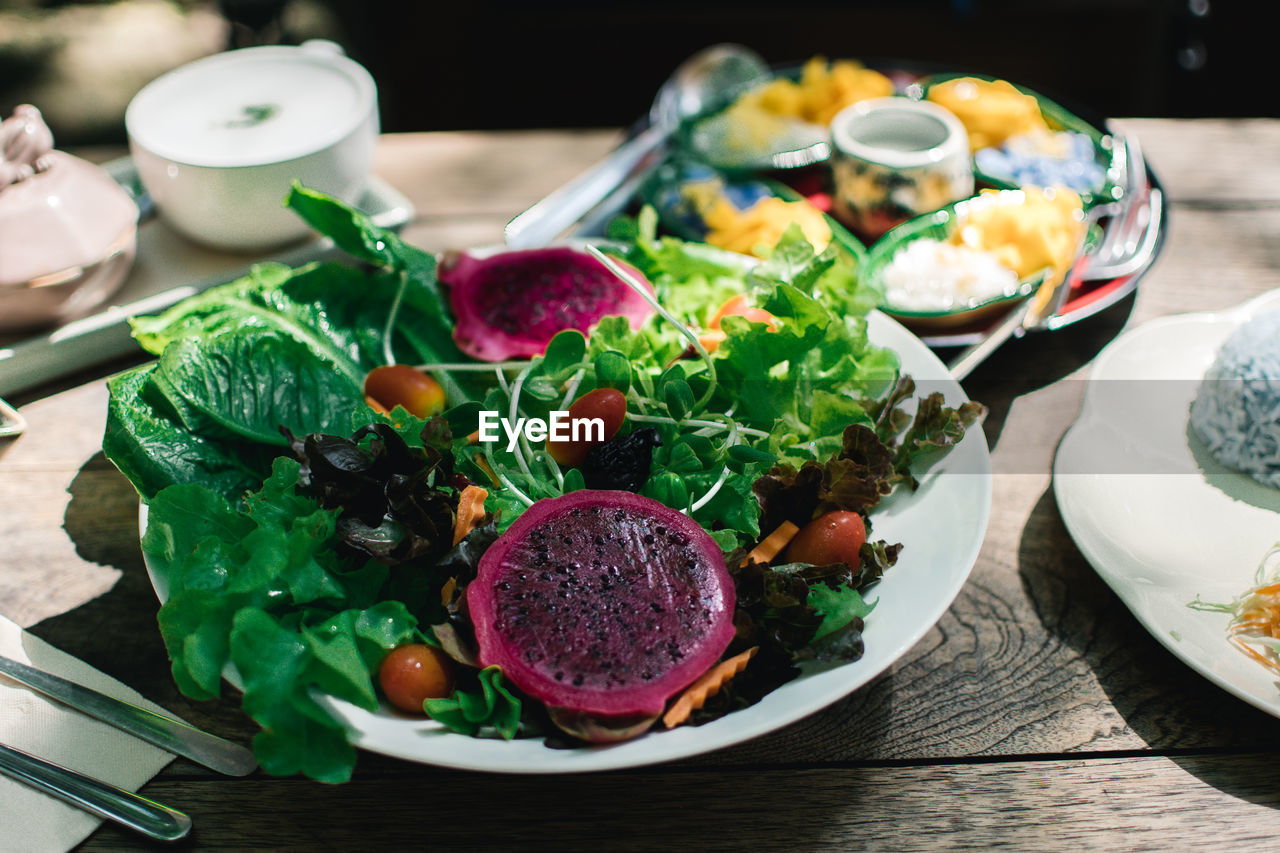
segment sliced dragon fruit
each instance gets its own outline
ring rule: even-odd
[[[454,338],[461,351],[483,362],[540,356],[554,335],[569,328],[585,332],[606,315],[624,316],[636,330],[654,313],[650,304],[593,256],[568,246],[518,251],[505,251],[482,258],[467,253],[445,256],[440,265],[440,280],[447,285],[455,318]],[[652,287],[635,268],[621,265],[652,293]]]
[[[657,718],[667,701],[715,664],[734,636],[735,591],[720,549],[697,522],[651,499],[630,492],[585,490],[535,503],[485,553],[466,595],[483,665],[499,665],[513,685],[552,708],[552,718],[575,721],[565,730],[596,741],[641,734],[645,718]]]

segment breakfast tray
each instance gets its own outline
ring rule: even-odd
[[[953,363],[956,379],[962,377],[1009,336],[1020,336],[1028,331],[1051,331],[1072,325],[1126,299],[1161,251],[1168,227],[1168,216],[1160,181],[1142,157],[1138,141],[1087,111],[1072,107],[1069,112],[1052,101],[1037,95],[1063,125],[1071,129],[1090,128],[1121,150],[1113,165],[1127,176],[1125,193],[1116,213],[1101,220],[1101,233],[1093,246],[1105,249],[1105,257],[1081,257],[1067,279],[1066,285],[1055,297],[1056,309],[1033,326],[1022,323],[1016,311],[987,315],[966,324],[930,329],[913,329],[925,344],[937,350],[962,351]],[[678,133],[675,144],[640,164],[619,186],[569,230],[569,236],[584,237],[603,234],[609,221],[620,214],[637,211],[643,199],[642,189],[671,153],[688,158],[688,152],[681,152]],[[825,213],[831,214],[832,202],[828,176],[822,166],[776,171],[756,176],[785,188],[787,193],[805,197]],[[931,77],[948,77],[897,65],[870,62],[866,64],[891,78],[900,94],[920,98],[920,82]],[[779,76],[794,74],[795,69],[785,65],[774,69]],[[632,128],[634,134],[647,132],[645,119]]]

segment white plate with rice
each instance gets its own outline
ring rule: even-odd
[[[1252,317],[1280,309],[1280,291],[1271,291],[1231,311],[1173,316],[1150,321],[1122,335],[1099,354],[1079,417],[1060,444],[1054,464],[1054,493],[1066,527],[1088,561],[1157,640],[1196,671],[1239,698],[1280,717],[1280,689],[1272,672],[1227,643],[1228,614],[1192,609],[1191,601],[1230,603],[1251,587],[1259,562],[1280,538],[1280,492],[1218,462],[1190,425],[1190,411],[1205,374],[1230,335]],[[1274,365],[1280,371],[1279,343]],[[1280,389],[1279,371],[1271,385]]]

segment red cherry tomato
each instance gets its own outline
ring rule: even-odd
[[[561,430],[572,429],[572,422],[581,419],[599,419],[603,421],[603,437],[597,431],[580,428],[580,440],[553,441],[549,438],[546,445],[548,453],[562,466],[576,467],[582,465],[590,449],[611,439],[619,430],[625,418],[627,408],[626,397],[621,391],[611,388],[598,388],[580,397],[570,406],[568,422],[561,426]],[[584,440],[589,435],[591,440]]]
[[[858,513],[846,511],[832,511],[810,522],[797,533],[788,546],[786,558],[789,562],[801,562],[819,566],[842,562],[856,568],[860,561],[859,551],[866,540],[866,531],[864,521]]]
[[[408,713],[423,714],[423,700],[430,698],[443,698],[452,694],[454,683],[452,661],[439,649],[423,644],[407,644],[396,647],[384,659],[379,669],[379,683],[388,700],[397,708]]]
[[[366,398],[375,401],[384,411],[389,411],[400,405],[417,417],[424,418],[443,412],[445,405],[445,396],[442,388],[434,378],[408,365],[392,365],[374,368],[365,379],[364,390]]]

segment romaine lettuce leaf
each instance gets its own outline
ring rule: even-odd
[[[108,379],[109,400],[103,447],[106,455],[134,485],[144,500],[149,500],[164,487],[178,483],[201,483],[221,495],[236,494],[260,484],[268,469],[273,452],[249,443],[206,436],[186,428],[178,418],[152,404],[152,400],[162,398],[153,385],[158,365],[151,362]]]

